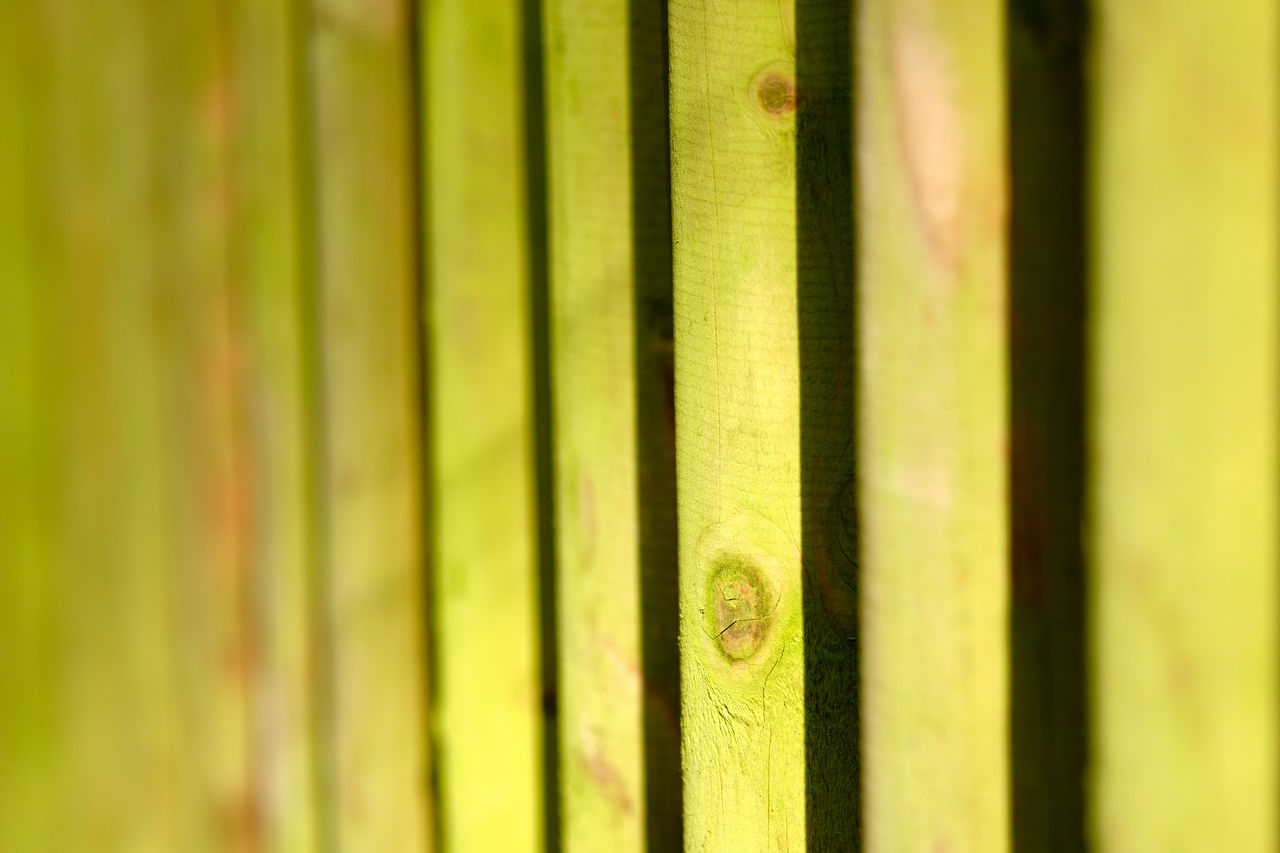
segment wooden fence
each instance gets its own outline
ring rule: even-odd
[[[1280,6],[1269,0],[1011,0],[174,0],[40,0],[0,11],[0,851],[31,851],[874,851],[878,853],[1269,851],[1280,849],[1280,502]]]

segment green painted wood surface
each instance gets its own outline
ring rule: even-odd
[[[154,116],[150,107],[153,51],[146,3],[99,5],[45,3],[32,21],[32,150],[40,153],[32,178],[33,242],[41,254],[37,286],[56,325],[46,326],[57,395],[45,399],[58,422],[49,439],[56,457],[43,459],[55,520],[44,569],[57,599],[48,713],[57,733],[55,797],[62,806],[51,829],[50,849],[200,850],[199,798],[181,771],[186,740],[180,713],[175,626],[172,513],[166,492],[172,459],[165,444],[162,366],[166,358],[158,308],[153,236]]]
[[[535,851],[542,840],[541,700],[532,423],[529,264],[524,156],[521,11],[518,4],[485,0],[430,0],[422,24],[424,92],[428,357],[431,471],[433,730],[443,849],[451,851]]]
[[[330,747],[329,792],[321,811],[329,817],[334,844],[343,851],[422,849],[430,836],[423,616],[424,575],[419,294],[415,198],[417,176],[409,46],[411,22],[407,3],[366,0],[318,0],[312,10],[311,51],[313,176],[315,184],[319,369],[322,473],[321,524],[324,531],[324,572],[327,688],[332,706],[322,723]]]
[[[1141,4],[1111,0],[1097,5],[1093,62],[1093,292],[1096,323],[1093,341],[1091,547],[1096,604],[1091,627],[1094,692],[1093,836],[1104,850],[1274,850],[1277,846],[1277,579],[1277,320],[1277,235],[1280,231],[1276,151],[1280,149],[1280,22],[1275,4],[1251,0],[1220,4],[1211,15],[1178,3]]]
[[[55,666],[53,639],[57,606],[51,550],[57,540],[56,487],[50,480],[59,450],[52,434],[57,415],[50,390],[56,377],[51,356],[52,295],[36,282],[40,251],[33,243],[30,193],[37,161],[33,155],[35,103],[31,83],[32,26],[14,10],[0,12],[0,283],[0,403],[0,577],[5,585],[0,600],[0,621],[6,638],[0,645],[0,787],[0,850],[48,849],[55,818],[55,791],[58,730],[49,712],[56,691],[48,674]]]
[[[873,0],[864,5],[859,25],[859,285],[861,566],[864,840],[868,851],[1008,850],[1006,440],[1003,16],[1000,4]]]
[[[548,0],[542,4],[547,154],[550,344],[555,459],[556,589],[559,632],[558,699],[563,849],[571,851],[644,849],[642,703],[634,353],[634,288],[631,219],[627,4],[618,0]]]
[[[682,723],[686,849],[695,850],[800,850],[805,844],[804,688],[800,558],[799,381],[797,318],[794,20],[791,3],[672,0],[670,7],[671,118],[677,492],[679,533]]]
[[[170,597],[169,650],[176,680],[184,782],[193,803],[193,850],[246,850],[257,845],[257,790],[249,771],[249,724],[252,687],[258,679],[256,647],[249,630],[246,526],[249,518],[241,424],[243,372],[239,309],[233,298],[227,252],[230,232],[229,133],[231,82],[224,58],[225,38],[219,5],[209,0],[177,5],[158,0],[144,7],[150,48],[149,101],[151,132],[148,160],[152,227],[150,231],[152,304],[158,353],[161,440],[153,450],[164,456],[163,515],[151,520],[168,528],[163,564]],[[146,309],[139,311],[139,322],[149,319]]]
[[[24,417],[44,427],[28,463],[30,526],[25,527],[28,567],[42,582],[29,587],[32,619],[44,621],[40,633],[26,635],[43,686],[32,691],[47,742],[27,769],[44,777],[48,822],[24,849],[242,849],[251,843],[254,803],[245,774],[249,673],[243,647],[243,582],[232,423],[238,392],[233,369],[226,266],[225,149],[218,28],[211,3],[172,17],[143,3],[104,8],[49,3],[29,21],[26,142],[33,153],[25,169],[26,237],[39,260],[19,284],[30,346],[26,365],[45,380]]]
[[[229,266],[233,301],[241,328],[239,360],[242,388],[239,418],[245,522],[246,606],[256,671],[249,737],[261,848],[282,853],[322,849],[317,802],[316,704],[322,699],[315,647],[318,554],[315,512],[314,331],[308,306],[314,296],[310,244],[307,101],[302,54],[301,6],[291,0],[237,0],[228,8],[228,130],[232,155],[229,179]]]

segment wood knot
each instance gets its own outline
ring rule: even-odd
[[[788,67],[775,65],[764,69],[755,76],[750,87],[751,97],[766,116],[775,119],[785,119],[791,117],[796,110],[797,96],[794,72]]]
[[[708,585],[705,612],[708,630],[725,656],[733,662],[754,657],[764,644],[770,622],[778,603],[777,596],[773,594],[763,573],[754,563],[740,556],[725,555],[714,563]]]

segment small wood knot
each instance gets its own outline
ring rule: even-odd
[[[771,618],[778,605],[760,569],[752,562],[740,556],[724,556],[714,564],[707,588],[705,612],[708,632],[714,637],[721,651],[732,661],[744,660],[754,656],[764,643]]]
[[[751,89],[753,97],[767,115],[776,118],[785,118],[795,112],[797,98],[794,76],[775,66],[760,72],[753,81]]]

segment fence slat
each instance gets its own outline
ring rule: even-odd
[[[1278,735],[1277,584],[1277,343],[1280,212],[1277,152],[1280,148],[1280,21],[1275,3],[1258,0],[1223,3],[1210,13],[1175,2],[1136,3],[1111,0],[1098,4],[1093,58],[1094,264],[1092,557],[1096,603],[1091,632],[1096,716],[1093,815],[1098,842],[1105,850],[1275,850],[1279,841],[1276,816]]]
[[[316,0],[313,10],[312,58],[314,175],[318,222],[316,234],[323,468],[321,524],[326,532],[323,576],[327,603],[327,675],[331,705],[324,725],[332,742],[330,797],[323,810],[336,823],[331,832],[339,850],[422,849],[429,837],[427,740],[424,707],[423,572],[418,278],[416,269],[415,166],[408,3],[397,0]]]
[[[675,312],[676,447],[680,569],[682,722],[686,845],[693,850],[799,849],[805,837],[803,664],[800,555],[799,386],[797,319],[794,19],[791,3],[672,0],[670,5],[671,121]]]
[[[321,695],[313,642],[317,562],[315,504],[314,342],[307,303],[315,297],[310,281],[307,175],[304,170],[310,129],[305,123],[307,94],[302,73],[300,5],[292,0],[235,0],[228,9],[229,115],[233,165],[229,200],[232,295],[243,327],[241,436],[244,458],[243,489],[249,508],[245,553],[250,640],[257,669],[250,740],[262,848],[289,853],[322,849],[316,810],[318,786],[314,709]]]
[[[433,712],[443,849],[450,851],[535,850],[541,842],[541,696],[534,508],[529,273],[522,119],[522,47],[519,4],[489,0],[435,0],[427,4],[423,35],[427,220],[427,302],[432,494]]]
[[[871,0],[860,19],[859,200],[860,449],[864,839],[868,850],[1007,850],[1009,835],[1007,732],[1007,619],[1005,313],[1005,187],[1002,5],[992,2],[964,4]]]
[[[617,0],[547,0],[543,3],[549,250],[549,299],[555,460],[556,590],[560,632],[558,689],[563,845],[569,851],[644,849],[642,706],[635,404],[633,272],[628,91],[627,3]]]
[[[58,730],[48,713],[54,694],[53,636],[57,609],[50,552],[58,537],[52,476],[59,453],[55,439],[57,386],[51,355],[53,300],[48,288],[37,287],[36,270],[42,254],[32,241],[39,229],[33,227],[29,193],[36,169],[31,146],[37,109],[32,93],[30,62],[32,30],[22,12],[12,9],[0,13],[0,283],[0,394],[0,579],[0,619],[5,639],[0,645],[0,732],[4,733],[0,756],[0,850],[52,849],[56,811],[55,782]]]
[[[249,644],[245,547],[249,512],[239,424],[242,398],[241,341],[228,270],[229,200],[228,170],[230,81],[223,57],[225,32],[218,5],[208,0],[177,5],[158,0],[145,6],[150,42],[149,100],[152,118],[149,155],[150,201],[155,218],[150,237],[157,342],[160,348],[161,442],[157,450],[166,457],[163,491],[171,614],[168,629],[177,682],[184,773],[193,799],[196,839],[191,850],[245,850],[256,844],[257,795],[249,771],[249,701],[257,675],[256,650]]]
[[[52,760],[58,779],[53,849],[111,848],[140,850],[200,849],[199,799],[195,782],[179,773],[187,733],[181,725],[174,626],[173,518],[167,497],[172,458],[167,452],[162,366],[166,358],[157,299],[152,192],[157,176],[151,157],[154,145],[151,100],[152,26],[144,3],[123,2],[107,7],[54,1],[31,17],[31,150],[41,158],[31,172],[32,243],[41,250],[36,282],[49,313],[50,405],[59,425],[49,436],[55,455],[42,460],[54,502],[54,533],[43,556],[55,603],[48,708],[60,741]],[[121,785],[121,768],[129,768],[130,785]]]

